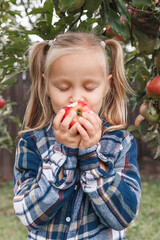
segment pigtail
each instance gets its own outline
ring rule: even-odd
[[[39,129],[45,126],[47,121],[50,117],[48,112],[49,112],[46,108],[50,106],[50,102],[48,97],[46,93],[46,89],[44,80],[42,76],[44,72],[44,67],[47,53],[49,48],[48,41],[44,41],[34,45],[30,52],[29,59],[29,66],[30,74],[32,82],[30,92],[30,98],[27,107],[24,119],[23,127],[25,130],[33,128],[35,129]]]
[[[108,130],[124,128],[126,127],[127,117],[127,103],[126,92],[133,93],[133,92],[126,79],[125,74],[124,62],[123,55],[123,51],[121,46],[119,42],[115,40],[111,39],[112,40],[107,40],[105,41],[106,45],[110,47],[111,53],[111,61],[110,72],[111,76],[110,81],[110,87],[104,101],[104,106],[103,110],[102,115],[112,127]]]

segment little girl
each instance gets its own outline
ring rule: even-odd
[[[33,240],[82,240],[86,239],[99,240],[119,240],[125,239],[125,230],[136,217],[138,212],[141,192],[141,186],[137,158],[137,146],[134,137],[125,130],[126,124],[126,92],[131,90],[126,80],[124,71],[123,54],[121,46],[116,40],[107,40],[103,42],[94,35],[86,33],[75,33],[69,32],[58,36],[54,41],[44,41],[35,45],[30,54],[30,72],[32,80],[31,93],[24,120],[24,129],[20,132],[21,136],[17,147],[14,172],[15,179],[14,198],[14,209],[16,214],[28,229],[28,239]],[[69,127],[75,115],[73,110],[62,120],[65,112],[64,107],[77,101],[81,101],[88,104],[93,111],[83,114],[75,124],[70,128]],[[105,46],[110,47],[111,63],[109,67]]]

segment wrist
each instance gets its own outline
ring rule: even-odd
[[[60,143],[56,141],[54,145],[54,150],[57,151],[61,152],[62,153],[67,156],[77,156],[78,154],[78,148],[72,148]]]
[[[56,141],[54,145],[54,150],[56,153],[61,155],[61,159],[65,158],[64,165],[63,164],[64,169],[68,170],[71,169],[75,169],[77,166],[77,162],[78,148],[70,148]]]
[[[79,149],[78,154],[78,156],[79,166],[82,171],[85,171],[97,168],[100,166],[100,162],[96,151],[97,149],[97,145],[95,145],[88,148],[84,149]]]

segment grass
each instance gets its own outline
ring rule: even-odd
[[[131,224],[126,233],[126,240],[156,240],[160,238],[160,207],[160,179],[149,178],[143,177],[142,180],[142,194],[140,208],[138,216],[136,221]],[[6,182],[0,184],[0,239],[7,240],[27,240],[27,230],[22,224],[19,219],[15,216],[14,211],[12,206],[13,192],[13,182]]]
[[[128,228],[126,234],[126,240],[135,240],[133,239],[140,240],[156,240],[160,239],[160,227],[159,229],[160,223],[160,177],[155,179],[155,178],[142,177],[142,194],[139,213],[137,218],[136,221],[131,224]]]
[[[18,218],[14,213],[12,201],[13,197],[13,182],[4,182],[0,184],[0,239],[7,240],[26,240],[27,238],[27,230],[22,224]]]

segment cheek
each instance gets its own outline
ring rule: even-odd
[[[90,105],[93,110],[96,114],[99,114],[100,111],[102,106],[103,100],[103,98],[99,98],[101,99],[97,99],[96,101],[92,101],[91,105]]]
[[[66,105],[66,101],[61,95],[57,94],[53,94],[50,99],[51,101],[52,106],[53,110],[56,114]]]

